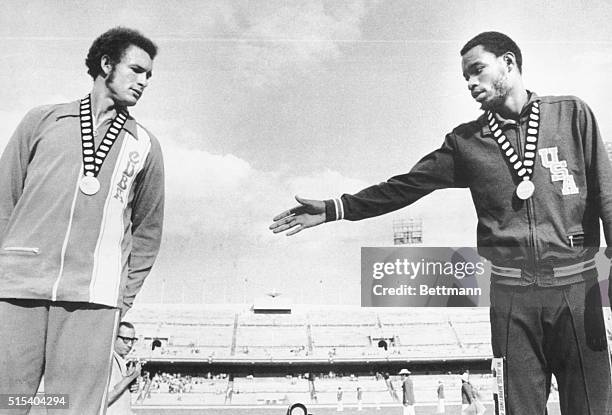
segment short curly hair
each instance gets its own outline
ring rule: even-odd
[[[104,55],[108,56],[114,65],[120,62],[126,49],[133,45],[139,47],[149,54],[152,60],[156,56],[158,48],[152,41],[137,31],[129,28],[121,27],[116,27],[107,31],[94,40],[88,52],[85,62],[88,69],[88,73],[94,80],[99,75],[103,75],[104,73],[100,65],[101,59]]]
[[[522,66],[523,62],[521,50],[515,42],[508,36],[502,33],[493,31],[484,32],[477,35],[466,43],[460,51],[460,55],[462,56],[474,47],[481,45],[487,51],[494,54],[497,58],[507,52],[512,52],[515,56],[518,69],[521,74],[522,72]]]

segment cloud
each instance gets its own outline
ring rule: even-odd
[[[259,87],[278,84],[291,76],[306,74],[321,67],[324,61],[338,57],[341,53],[341,40],[358,40],[361,36],[360,23],[370,9],[361,0],[348,5],[324,1],[297,1],[295,2],[274,2],[258,3],[262,8],[246,18],[246,24],[240,37],[250,41],[238,44],[235,62],[239,78],[252,86]]]
[[[166,209],[163,247],[152,275],[143,293],[145,299],[156,299],[162,278],[173,282],[175,287],[187,285],[199,286],[199,294],[187,294],[189,300],[197,301],[201,295],[206,295],[209,302],[223,301],[221,295],[236,299],[227,288],[247,278],[250,289],[256,291],[258,296],[274,287],[295,296],[309,287],[318,286],[319,280],[332,281],[336,278],[335,285],[348,284],[357,299],[359,265],[358,256],[363,229],[340,224],[319,227],[291,238],[273,234],[268,229],[273,216],[295,205],[294,194],[317,198],[334,197],[342,191],[359,189],[365,184],[332,170],[297,175],[281,171],[264,172],[253,167],[248,161],[230,154],[213,154],[207,151],[187,147],[174,141],[166,139],[162,141],[166,170]],[[179,289],[166,284],[166,290],[177,289],[172,298],[180,296]]]
[[[170,140],[162,140],[166,169],[166,188],[168,204],[167,224],[172,230],[187,235],[192,234],[194,229],[200,229],[206,234],[229,240],[238,240],[248,234],[252,235],[263,232],[269,224],[272,216],[296,204],[292,197],[297,194],[310,198],[324,198],[335,197],[346,191],[355,191],[365,186],[364,182],[346,177],[333,170],[327,170],[307,175],[295,175],[284,172],[266,172],[255,169],[249,162],[230,154],[223,155],[213,154],[206,151],[188,147]]]
[[[291,193],[310,198],[324,198],[339,197],[341,193],[353,193],[367,186],[369,184],[363,181],[347,177],[336,171],[328,169],[321,172],[317,172],[307,176],[286,177],[286,187]]]

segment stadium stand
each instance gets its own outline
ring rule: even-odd
[[[338,307],[331,309],[295,309],[293,314],[273,315],[256,315],[243,306],[210,307],[164,306],[135,307],[129,318],[136,324],[142,341],[135,351],[135,357],[155,361],[190,359],[197,361],[233,361],[239,363],[241,359],[273,361],[312,361],[342,362],[374,359],[402,361],[421,358],[442,359],[452,356],[476,356],[485,358],[491,355],[488,337],[482,333],[488,333],[486,314],[480,310],[474,310],[469,314],[448,310],[432,313],[422,309],[399,310],[395,309],[369,309]],[[162,347],[150,351],[154,339],[161,339]]]
[[[415,308],[411,309],[339,307],[297,308],[290,314],[255,314],[245,306],[142,305],[134,308],[129,317],[137,326],[141,341],[135,352],[141,358],[160,358],[164,356],[190,358],[196,355],[205,358],[289,359],[293,357],[320,359],[360,358],[366,356],[415,358],[422,357],[473,356],[490,357],[488,311],[484,309],[438,309],[433,313],[427,309]],[[151,345],[157,339],[162,346],[153,351]]]
[[[394,389],[400,390],[399,369],[408,366],[414,374],[415,393],[419,402],[435,402],[437,381],[444,380],[448,402],[459,403],[460,375],[466,368],[472,372],[471,380],[486,398],[492,396],[492,380],[489,372],[491,352],[489,335],[488,308],[403,309],[320,306],[293,306],[290,314],[256,314],[246,305],[201,306],[137,304],[127,317],[136,326],[140,341],[131,356],[146,361],[145,370],[150,373],[140,379],[140,391],[132,396],[136,407],[148,408],[167,405],[255,406],[284,404],[297,401],[321,405],[335,405],[338,386],[343,387],[345,404],[357,404],[356,387],[362,387],[364,401],[372,405],[395,404],[381,373],[389,372]],[[308,376],[313,372],[317,400],[310,394]],[[606,310],[606,322],[611,323],[610,313]]]

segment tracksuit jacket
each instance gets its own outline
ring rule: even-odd
[[[497,119],[502,131],[523,159],[531,103],[539,101],[539,138],[532,180],[535,186],[535,194],[525,202],[514,194],[520,181],[512,166],[504,157],[489,127],[484,114],[476,120],[459,126],[447,135],[441,147],[421,159],[409,173],[396,176],[383,183],[369,187],[353,195],[344,194],[340,198],[326,201],[326,220],[358,220],[383,214],[407,206],[436,189],[469,187],[478,217],[477,242],[480,253],[494,264],[493,280],[501,284],[550,286],[567,284],[582,280],[581,271],[595,270],[593,258],[600,244],[599,217],[603,220],[604,230],[608,244],[612,235],[612,169],[593,114],[588,106],[578,98],[569,96],[539,96],[530,92],[530,98],[517,121]]]
[[[150,270],[157,255],[161,239],[164,197],[164,177],[162,156],[158,141],[130,117],[107,156],[98,175],[101,185],[100,191],[91,197],[79,191],[79,181],[83,174],[79,108],[79,101],[69,103],[35,108],[25,116],[7,145],[0,159],[0,298],[38,299],[56,301],[84,302],[128,309]],[[102,127],[95,142],[96,148],[106,132]]]

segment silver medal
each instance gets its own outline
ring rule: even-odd
[[[83,194],[91,196],[97,193],[100,189],[100,183],[96,176],[100,170],[105,159],[127,120],[128,114],[125,109],[118,111],[97,150],[94,153],[93,124],[93,114],[91,106],[91,97],[88,95],[80,101],[80,108],[81,141],[83,164],[83,172],[84,176],[79,180],[79,188]]]
[[[96,177],[90,176],[85,176],[81,178],[79,184],[79,188],[81,191],[83,193],[90,196],[95,194],[99,191],[100,187],[100,183]]]
[[[517,187],[516,192],[517,196],[522,200],[526,200],[530,198],[534,193],[535,189],[535,186],[531,180],[523,180]]]

